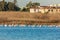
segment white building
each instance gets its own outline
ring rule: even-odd
[[[30,13],[43,13],[48,12],[48,7],[46,6],[42,6],[38,7],[34,7],[30,8]]]
[[[40,8],[36,7],[32,8],[34,7],[30,8],[30,13],[38,13]]]
[[[41,7],[36,7],[30,8],[30,13],[60,13],[60,7],[52,6],[39,6]]]

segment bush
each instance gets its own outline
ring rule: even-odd
[[[30,10],[27,8],[23,8],[22,11],[27,12]]]

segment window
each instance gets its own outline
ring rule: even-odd
[[[47,10],[50,11],[50,10],[51,9]]]
[[[53,8],[51,11],[53,12]]]

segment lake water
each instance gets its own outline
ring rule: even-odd
[[[0,40],[60,40],[60,28],[55,26],[50,27],[46,26],[40,26],[42,27],[34,26],[36,27],[32,26],[34,27],[30,26],[25,25],[27,26],[23,27],[25,26],[22,27],[20,26],[21,27],[17,26],[16,27],[10,26],[6,26],[0,25]]]

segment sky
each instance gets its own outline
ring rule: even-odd
[[[40,4],[41,5],[46,6],[44,5],[56,4],[60,4],[60,0],[17,0],[17,1],[16,5],[20,7],[22,7],[26,6],[26,4],[30,1],[35,2],[39,2]],[[5,0],[5,1],[9,2],[7,1],[13,2],[15,0]],[[3,0],[0,0],[1,1]]]

